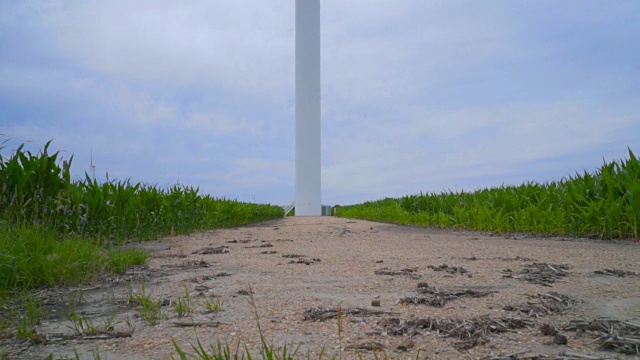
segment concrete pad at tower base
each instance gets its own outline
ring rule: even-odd
[[[305,212],[299,215],[297,210],[296,212],[296,216],[308,217],[329,216],[333,216],[333,207],[329,205],[321,205],[321,208],[319,213],[315,214],[310,214],[309,212]]]
[[[295,212],[295,216],[321,216],[321,206],[310,203],[304,204],[298,204],[298,202],[296,202]]]

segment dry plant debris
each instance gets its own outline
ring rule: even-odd
[[[214,254],[218,254],[229,253],[228,247],[226,246],[219,246],[217,247],[206,247],[192,252],[192,254],[199,254],[203,255]]]
[[[270,243],[264,243],[264,244],[252,246],[247,246],[244,248],[269,248],[274,246]]]
[[[425,294],[425,296],[406,297],[400,300],[400,304],[412,304],[416,305],[423,304],[436,307],[442,307],[449,301],[462,297],[470,297],[475,298],[484,297],[496,292],[498,291],[481,291],[469,289],[446,290],[428,286],[419,286],[416,290],[420,293]]]
[[[65,342],[73,339],[88,340],[104,340],[109,339],[128,338],[132,337],[133,332],[129,331],[97,331],[95,335],[87,335],[79,334],[65,335],[60,333],[52,334],[47,335],[46,338],[43,336],[42,342],[51,343],[61,342]]]
[[[595,274],[613,276],[621,277],[625,277],[640,276],[640,274],[637,273],[633,271],[628,271],[616,269],[604,269],[602,270],[598,270],[594,271]]]
[[[600,350],[613,350],[620,353],[629,354],[640,355],[640,324],[634,323],[630,321],[623,321],[606,318],[601,318],[590,321],[576,320],[571,321],[564,329],[570,331],[576,331],[576,336],[583,333],[587,333],[596,338],[590,343],[597,343]]]
[[[564,314],[571,309],[575,307],[578,301],[572,297],[554,292],[549,292],[551,293],[539,294],[533,297],[534,300],[515,305],[505,305],[502,310],[509,311],[515,311],[530,317],[541,317],[556,314]]]
[[[428,268],[432,269],[435,271],[444,271],[448,273],[449,274],[464,274],[468,272],[467,270],[462,267],[454,266],[450,266],[446,264],[441,264],[443,265],[437,266],[429,265]]]
[[[173,326],[182,327],[217,327],[222,323],[218,321],[206,321],[202,322],[188,321],[175,321],[177,322],[173,322]]]
[[[554,327],[547,323],[540,325],[540,331],[542,335],[549,336],[553,336],[557,334],[557,330]]]
[[[546,286],[551,286],[557,279],[568,275],[569,266],[543,263],[532,263],[534,264],[527,265],[518,273],[514,273],[512,270],[508,269],[503,270],[503,277],[508,278],[512,278],[522,280],[531,283]]]
[[[376,316],[379,315],[393,314],[393,313],[377,310],[373,310],[362,308],[345,309],[333,308],[311,308],[304,311],[303,316],[305,321],[325,321],[334,318],[338,317],[340,312],[343,316],[350,315],[358,317]]]
[[[299,259],[289,261],[289,264],[300,264],[311,265],[312,263],[321,262],[321,259],[317,258],[306,259],[304,258],[297,258]]]
[[[511,262],[512,261],[525,261],[529,262],[536,261],[536,260],[531,258],[519,256],[513,257],[495,257],[479,258],[475,256],[470,256],[472,257],[450,257],[453,259],[458,259],[470,261],[484,260],[501,261]]]
[[[410,337],[420,333],[420,329],[428,332],[432,331],[442,335],[460,340],[461,341],[452,345],[458,350],[466,350],[488,341],[488,335],[492,333],[502,333],[512,331],[516,329],[532,326],[534,324],[531,320],[520,318],[491,318],[487,316],[481,316],[469,320],[455,319],[438,319],[428,318],[413,320],[407,320],[396,318],[385,319],[378,323],[383,327],[387,334],[392,335],[405,335]]]
[[[366,342],[358,344],[350,345],[349,345],[344,348],[347,350],[361,350],[376,351],[383,350],[384,346],[381,344],[377,342]]]
[[[317,258],[312,258],[308,259],[306,255],[292,254],[285,254],[281,257],[286,258],[297,259],[289,261],[289,264],[300,264],[311,265],[312,263],[321,262],[321,259]]]
[[[556,355],[539,354],[533,353],[529,350],[523,350],[507,354],[484,358],[490,360],[604,360],[604,358],[596,356],[581,354],[569,351],[565,351],[561,352]]]
[[[414,279],[419,279],[422,277],[416,273],[418,269],[414,268],[406,268],[398,270],[392,270],[388,268],[380,268],[382,269],[375,270],[374,273],[376,275],[402,276],[406,276],[410,277]]]
[[[161,265],[162,268],[181,269],[199,268],[203,268],[210,267],[211,265],[203,260],[186,260],[177,265]]]
[[[501,257],[491,258],[491,260],[512,261],[535,261],[535,259],[525,257],[517,256],[515,257]]]
[[[415,347],[415,343],[412,339],[408,338],[409,339],[406,339],[400,344],[396,347],[397,350],[404,351],[406,352]]]

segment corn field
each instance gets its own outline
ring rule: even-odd
[[[629,148],[629,159],[605,163],[593,173],[585,172],[566,177],[559,181],[546,183],[527,182],[519,186],[503,186],[469,192],[431,193],[407,196],[397,199],[389,198],[377,201],[342,207],[337,210],[337,216],[403,224],[486,231],[499,233],[520,232],[542,235],[580,236],[606,239],[621,238],[638,238],[640,230],[640,161]]]
[[[38,154],[24,150],[24,144],[20,146],[7,158],[0,157],[0,295],[46,286],[83,283],[103,273],[124,273],[128,266],[145,264],[148,255],[140,250],[119,247],[125,242],[155,239],[162,236],[240,225],[284,216],[284,210],[277,206],[246,203],[200,194],[197,188],[175,185],[164,189],[127,180],[99,182],[86,175],[82,180],[72,180],[70,171],[73,157],[68,160],[59,160],[59,152],[49,153],[50,140]]]
[[[180,234],[200,230],[234,226],[283,216],[283,210],[277,206],[246,203],[200,194],[198,188],[176,185],[164,189],[140,183],[132,183],[128,180],[113,180],[100,183],[86,174],[83,180],[71,181],[70,170],[73,157],[67,161],[59,161],[59,151],[49,155],[50,140],[38,155],[24,150],[22,145],[7,159],[0,158],[0,220],[13,224],[38,224],[54,230],[59,233],[77,235],[114,243],[132,240],[147,240],[171,234]]]

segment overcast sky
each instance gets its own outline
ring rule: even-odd
[[[533,180],[543,182],[594,169],[607,160],[626,158],[627,146],[640,155],[640,1],[501,0],[435,1],[415,0],[322,0],[322,168],[323,204],[345,204],[431,191],[474,189]],[[0,133],[10,140],[4,154],[26,141],[33,141],[31,149],[36,151],[53,138],[52,148],[74,156],[73,171],[76,178],[90,171],[91,153],[97,175],[167,186],[178,182],[199,187],[204,193],[247,201],[283,204],[294,198],[294,0],[93,1],[1,0],[0,9]]]

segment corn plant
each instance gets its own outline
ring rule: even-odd
[[[44,225],[64,234],[77,234],[105,241],[119,243],[129,240],[147,240],[171,234],[180,234],[200,230],[234,226],[284,216],[283,210],[277,206],[244,203],[223,198],[215,198],[206,194],[200,194],[199,189],[177,184],[164,189],[141,183],[133,183],[129,180],[108,180],[102,183],[85,173],[84,179],[71,181],[70,171],[73,155],[68,161],[60,160],[60,152],[50,153],[50,140],[40,153],[35,154],[24,149],[24,144],[20,145],[8,159],[0,158],[0,210],[0,218],[11,222],[36,223]]]
[[[640,161],[629,148],[629,159],[605,163],[593,173],[585,172],[565,177],[560,180],[546,183],[526,182],[518,186],[502,186],[470,192],[464,191],[411,195],[396,199],[389,198],[357,205],[341,207],[338,216],[404,224],[412,224],[445,228],[460,228],[496,232],[520,232],[591,237],[604,239],[623,238],[638,238],[640,231]]]
[[[107,179],[102,183],[85,173],[84,178],[71,180],[72,155],[68,160],[62,159],[60,152],[52,152],[50,140],[39,153],[31,153],[23,143],[8,157],[0,157],[0,292],[54,285],[77,284],[105,269],[117,273],[124,273],[128,266],[145,263],[147,255],[138,250],[112,250],[105,253],[100,245],[116,246],[129,241],[151,240],[163,236],[217,228],[235,226],[284,216],[283,210],[277,206],[245,203],[200,193],[199,189],[178,184],[165,188],[124,180]],[[6,140],[0,143],[0,151],[6,146]]]

